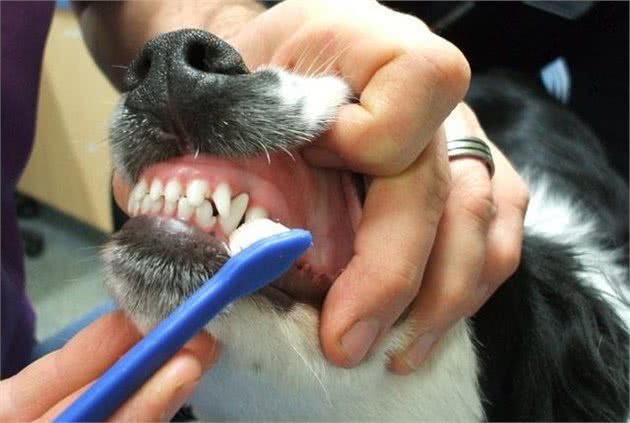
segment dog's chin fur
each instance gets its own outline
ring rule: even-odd
[[[627,229],[627,188],[609,168],[590,132],[576,118],[531,90],[500,76],[474,81],[470,101],[491,138],[509,155],[530,183],[532,201],[527,215],[522,262],[518,269],[476,316],[453,325],[421,368],[408,377],[395,376],[386,369],[389,354],[408,346],[413,322],[403,319],[361,365],[351,371],[333,366],[323,357],[318,338],[319,307],[293,299],[284,303],[272,295],[261,293],[236,301],[206,326],[221,342],[224,350],[218,364],[205,376],[193,399],[193,412],[203,420],[403,420],[480,421],[484,418],[502,420],[622,420],[628,416],[628,308],[623,293],[627,276],[627,257],[623,251]],[[132,84],[113,119],[112,144],[117,170],[133,183],[147,166],[188,153],[179,135],[171,139],[163,133],[169,125],[187,133],[192,148],[203,154],[225,157],[259,156],[286,149],[296,150],[329,128],[339,107],[346,103],[351,91],[341,79],[330,77],[302,77],[271,67],[249,75],[214,75],[196,82],[211,85],[211,93],[190,92],[192,104],[183,99],[183,110],[196,103],[199,109],[182,121],[151,110],[155,87]],[[170,219],[140,216],[130,220],[104,249],[109,292],[144,332],[149,330],[227,260],[225,247],[213,237],[189,225]],[[148,45],[150,52],[171,46],[168,34]],[[573,160],[559,162],[546,151],[573,151]],[[284,283],[309,283],[295,272],[288,274]],[[589,161],[598,170],[583,175],[581,160]],[[612,196],[601,205],[596,198],[603,189]],[[539,129],[546,137],[532,136],[531,127]],[[543,116],[534,120],[532,108]],[[193,38],[207,37],[194,31]],[[135,62],[142,63],[144,51]],[[213,39],[220,48],[228,48]]]

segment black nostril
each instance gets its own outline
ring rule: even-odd
[[[123,82],[123,87],[124,91],[131,91],[140,85],[148,77],[151,67],[153,64],[153,50],[145,47],[137,57],[129,64],[125,78]]]
[[[149,72],[151,65],[151,57],[147,54],[142,57],[135,70],[135,76],[139,83],[143,81],[147,76]]]
[[[206,46],[198,41],[194,41],[187,45],[184,54],[186,64],[197,70],[204,72],[211,72],[211,67],[206,56]]]
[[[182,55],[180,64],[199,72],[229,75],[246,74],[248,71],[238,52],[229,45],[220,39],[210,34],[199,31],[190,31],[186,32],[182,32],[179,39]]]

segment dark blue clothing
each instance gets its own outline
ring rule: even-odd
[[[1,11],[1,182],[1,278],[0,282],[1,310],[0,314],[1,328],[1,362],[0,377],[5,378],[14,374],[28,363],[34,343],[34,313],[25,293],[23,254],[15,207],[14,196],[17,182],[21,175],[30,153],[33,141],[40,73],[44,47],[54,7],[54,2],[15,2],[1,1],[0,5]]]

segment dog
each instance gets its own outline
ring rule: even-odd
[[[329,128],[339,107],[353,96],[345,81],[335,76],[304,76],[268,66],[251,73],[233,47],[209,33],[192,29],[162,34],[146,44],[128,68],[123,97],[113,116],[110,136],[116,170],[132,189],[126,212],[132,217],[104,248],[108,288],[117,303],[144,332],[162,319],[228,259],[224,239],[243,222],[265,217],[312,231],[315,246],[283,277],[249,297],[240,299],[206,325],[208,329],[225,347],[219,363],[204,377],[191,402],[193,413],[202,420],[430,420],[453,421],[514,420],[627,420],[630,310],[626,300],[628,269],[628,186],[610,167],[595,136],[579,119],[537,89],[504,73],[474,78],[467,99],[488,134],[527,180],[531,195],[519,268],[475,315],[452,326],[425,364],[404,378],[386,371],[387,355],[409,344],[410,322],[402,318],[378,348],[356,369],[339,369],[323,358],[318,339],[319,312],[329,286],[352,255],[352,243],[366,186],[359,174],[307,166],[299,150]]]

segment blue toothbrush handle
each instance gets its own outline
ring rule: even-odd
[[[55,419],[55,422],[71,422],[102,421],[106,419],[173,355],[229,303],[240,297],[251,293],[268,284],[286,272],[290,267],[313,243],[309,231],[294,229],[287,232],[258,241],[227,261],[225,265],[152,331],[122,357],[87,390]]]

